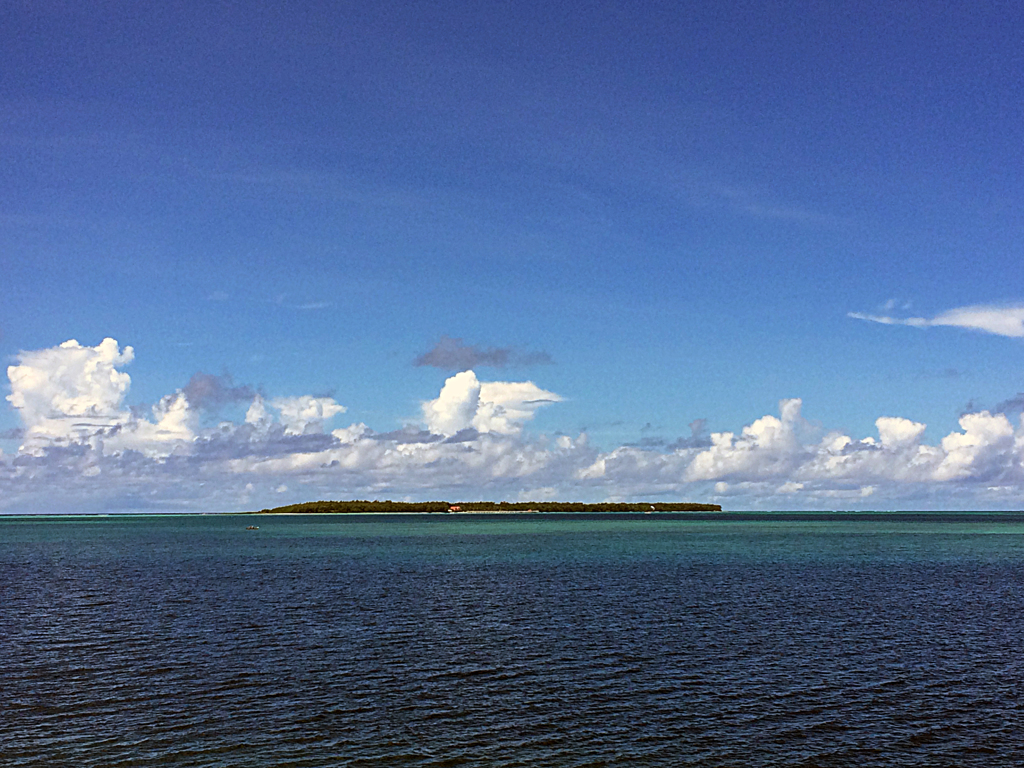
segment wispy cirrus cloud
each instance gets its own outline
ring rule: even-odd
[[[1024,338],[1024,303],[1015,305],[976,305],[950,309],[931,318],[919,317],[898,317],[857,312],[849,312],[847,317],[888,325],[904,325],[918,328],[941,327],[955,327],[978,331],[1013,338]]]
[[[501,368],[552,364],[553,360],[547,352],[528,352],[509,347],[485,347],[464,344],[463,339],[443,336],[432,349],[416,358],[413,365],[436,367],[444,370],[463,371],[483,366]]]
[[[298,302],[290,300],[288,293],[280,293],[272,299],[271,303],[283,308],[302,311],[321,310],[333,306],[333,303],[328,301],[312,301]]]

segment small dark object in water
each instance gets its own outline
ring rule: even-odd
[[[257,530],[259,529],[258,526],[252,525],[248,526],[247,526],[246,530]]]

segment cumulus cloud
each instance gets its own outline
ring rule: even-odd
[[[937,327],[956,327],[980,331],[1001,336],[1019,338],[1024,337],[1024,305],[999,306],[995,305],[977,305],[951,309],[932,318],[916,317],[901,318],[885,315],[879,315],[855,312],[848,313],[848,317],[889,325],[903,325],[920,328]]]
[[[452,435],[472,425],[479,408],[481,385],[473,371],[464,371],[446,380],[438,398],[424,403],[422,407],[424,418],[430,432],[439,434]]]
[[[116,369],[130,363],[135,353],[130,345],[121,350],[115,339],[107,338],[95,347],[86,347],[71,339],[55,348],[20,353],[17,358],[19,364],[7,368],[12,393],[6,398],[19,413],[29,432],[65,436],[73,435],[77,421],[89,420],[112,425],[122,422],[121,403],[130,385],[130,376]]]
[[[880,443],[883,448],[894,450],[904,449],[917,444],[926,429],[925,424],[898,417],[881,417],[876,420],[876,427],[879,433]]]
[[[275,398],[269,402],[270,406],[279,411],[281,422],[284,426],[285,434],[296,435],[322,433],[324,422],[339,414],[344,413],[347,409],[339,404],[331,397],[307,396]]]
[[[1004,414],[992,414],[987,411],[961,416],[959,423],[964,432],[954,432],[942,439],[941,446],[945,455],[933,474],[934,479],[942,481],[971,478],[986,481],[999,479],[1020,468],[1020,452],[1014,450],[1016,441],[1013,427]]]
[[[580,436],[531,434],[525,429],[539,408],[562,399],[532,382],[485,382],[470,369],[447,378],[437,397],[422,404],[423,423],[380,434],[364,424],[332,424],[346,410],[332,398],[322,396],[270,397],[254,393],[243,421],[201,427],[185,389],[165,396],[151,410],[135,413],[124,404],[131,380],[123,370],[134,354],[111,339],[91,348],[72,341],[51,349],[21,353],[7,372],[12,386],[8,401],[21,417],[19,454],[0,453],[0,509],[57,509],[62,500],[73,509],[236,509],[270,505],[278,489],[286,486],[289,500],[356,497],[483,498],[682,499],[716,501],[730,508],[882,508],[1017,507],[1024,488],[1024,425],[1000,411],[964,413],[957,429],[929,444],[924,423],[891,414],[876,419],[874,434],[861,437],[814,427],[802,416],[803,402],[795,398],[780,401],[778,415],[764,415],[735,431],[710,431],[703,419],[692,424],[692,437],[669,444],[621,446],[601,449]],[[219,381],[213,392],[236,389],[229,381]]]
[[[179,447],[186,446],[194,439],[193,424],[193,413],[190,409],[188,401],[182,391],[178,393],[164,396],[152,409],[153,421],[132,417],[128,423],[111,430],[103,440],[103,446],[106,451],[118,452],[128,450],[133,450],[155,456],[164,456]]]
[[[651,493],[661,489],[675,492],[702,489],[732,500],[742,499],[745,507],[776,501],[789,509],[793,504],[832,508],[837,503],[856,506],[866,498],[917,499],[914,503],[947,508],[957,494],[991,503],[988,488],[1011,486],[1024,489],[1024,429],[1015,429],[1005,415],[985,411],[961,417],[960,429],[943,438],[937,447],[921,443],[926,425],[896,416],[876,419],[877,438],[870,435],[859,440],[835,430],[811,441],[801,436],[810,432],[801,415],[801,400],[782,400],[779,417],[765,416],[744,427],[738,435],[730,432],[711,433],[711,446],[705,449],[681,449],[668,454],[624,446],[598,456],[594,463],[577,471],[578,480]]]
[[[432,349],[416,358],[414,366],[430,366],[445,370],[462,371],[483,366],[492,367],[520,367],[549,364],[553,362],[549,354],[544,352],[526,352],[509,347],[504,348],[492,347],[487,348],[465,344],[461,338],[443,336]]]
[[[330,397],[309,395],[296,397],[284,397],[274,398],[268,401],[261,394],[256,394],[248,407],[245,417],[245,424],[251,427],[250,436],[265,439],[275,428],[285,436],[315,435],[324,433],[324,424],[335,416],[348,410]]]
[[[423,404],[422,408],[425,422],[430,432],[450,436],[470,428],[482,433],[516,434],[521,430],[523,423],[533,418],[537,409],[545,405],[561,401],[561,396],[542,389],[532,382],[479,382],[474,371],[461,372],[447,379],[438,397]]]
[[[152,409],[153,421],[138,417],[122,404],[130,385],[130,375],[118,370],[132,361],[135,352],[129,345],[122,350],[114,339],[107,338],[95,347],[84,346],[73,339],[53,348],[21,353],[17,356],[18,364],[7,368],[12,393],[6,398],[19,413],[24,427],[21,452],[36,455],[50,446],[84,443],[102,447],[107,452],[131,449],[155,455],[163,455],[193,438],[188,400],[182,392],[165,397]]]
[[[737,477],[783,476],[799,462],[803,454],[803,448],[798,441],[795,429],[800,418],[801,402],[798,398],[780,402],[781,419],[768,415],[743,428],[739,437],[730,432],[712,433],[710,447],[696,454],[687,468],[686,477],[690,480],[706,480]]]

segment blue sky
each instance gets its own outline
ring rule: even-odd
[[[10,369],[0,421],[0,509],[236,509],[324,497],[437,498],[716,499],[728,508],[1019,507],[1024,484],[1021,402],[1024,95],[1024,12],[1018,3],[728,3],[710,4],[374,3],[71,3],[8,3],[0,13],[0,351]],[[878,418],[902,418],[902,438],[883,447]],[[183,392],[174,428],[150,408]],[[100,344],[106,337],[135,350],[131,360]],[[322,417],[288,417],[301,398]],[[262,422],[251,408],[256,398],[270,405]],[[799,415],[779,404],[799,398]]]

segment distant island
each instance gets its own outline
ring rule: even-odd
[[[545,513],[603,513],[692,512],[722,512],[721,505],[683,502],[590,503],[574,502],[489,502],[485,501],[452,503],[444,501],[406,502],[359,500],[347,501],[317,501],[260,510],[254,514],[333,514],[356,513],[470,513],[474,512]]]

